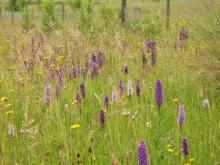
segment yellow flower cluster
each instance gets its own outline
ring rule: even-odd
[[[78,124],[73,124],[72,126],[71,124],[71,129],[75,129],[80,128],[80,125]]]

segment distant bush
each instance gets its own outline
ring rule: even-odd
[[[70,0],[68,1],[71,8],[74,9],[80,9],[82,5],[82,1],[80,0]]]
[[[209,14],[206,14],[199,18],[198,21],[194,21],[192,25],[192,30],[194,35],[193,39],[197,50],[199,55],[204,56],[205,61],[204,62],[205,67],[209,74],[210,75],[218,81],[220,86],[220,47],[217,45],[220,45],[220,11],[219,9],[213,10],[213,12],[210,8]]]
[[[30,8],[26,7],[24,7],[22,15],[22,27],[26,30],[30,30],[33,26],[32,20],[33,16],[33,12]]]
[[[41,6],[42,13],[41,20],[42,26],[42,30],[45,32],[50,32],[58,28],[59,26],[58,20],[55,9],[55,5],[53,1],[51,0],[44,0],[42,3],[42,8]]]
[[[90,0],[88,0],[83,6],[80,10],[80,17],[81,25],[83,28],[90,29],[92,24],[92,11],[93,13],[92,6],[92,1]]]
[[[19,11],[17,10],[23,9],[23,8],[25,5],[25,0],[9,0],[8,3],[7,7],[5,8],[8,10]]]
[[[210,53],[211,54],[218,58],[219,61],[220,59],[220,48],[218,45],[217,47],[215,46],[220,44],[220,41],[220,10],[212,14],[212,15],[208,18],[203,26],[200,26],[200,32],[203,32],[203,36],[202,36],[204,40],[205,40],[207,45],[206,46],[207,49]],[[218,42],[219,44],[217,44]]]
[[[161,17],[159,13],[156,13],[152,11],[144,11],[147,12],[147,15],[141,15],[140,13],[140,16],[133,19],[131,19],[131,23],[130,23],[133,30],[141,32],[147,37],[152,38],[156,38],[160,36],[162,31],[164,30],[164,25],[165,27],[164,21]]]
[[[100,8],[100,10],[101,18],[105,27],[107,27],[112,23],[114,22],[115,24],[114,19],[114,12],[110,5],[108,4],[103,3]]]

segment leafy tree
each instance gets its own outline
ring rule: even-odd
[[[53,31],[53,30],[58,28],[59,26],[58,20],[55,9],[55,5],[53,1],[51,0],[44,0],[42,3],[42,8],[41,6],[42,12],[41,22],[42,24],[42,30],[45,32],[49,32]]]

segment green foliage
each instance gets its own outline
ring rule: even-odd
[[[69,0],[69,4],[72,9],[80,9],[82,5],[82,1],[80,0]]]
[[[7,8],[9,10],[17,11],[21,9],[23,9],[23,8],[25,5],[25,0],[9,0]]]
[[[159,13],[149,10],[151,11],[144,11],[147,12],[147,15],[139,15],[141,16],[136,18],[132,20],[131,21],[131,26],[133,30],[142,32],[144,36],[148,37],[149,38],[158,38],[161,34],[164,29],[165,24],[164,23],[164,19],[162,18],[161,17]]]
[[[170,31],[166,31],[164,21],[166,17],[164,13],[156,13],[160,9],[165,9],[165,0],[155,3],[150,0],[129,0],[125,27],[121,25],[118,16],[120,9],[120,3],[115,4],[106,2],[108,0],[96,0],[103,2],[98,4],[93,1],[82,0],[81,8],[74,11],[73,19],[64,25],[64,30],[59,30],[49,36],[42,34],[37,27],[32,29],[30,33],[22,33],[19,26],[6,23],[0,25],[0,121],[0,142],[1,164],[71,164],[95,165],[124,164],[138,165],[137,148],[138,143],[142,138],[147,144],[151,165],[178,165],[189,164],[193,165],[218,164],[219,160],[220,131],[220,97],[219,92],[216,88],[216,84],[204,70],[204,64],[213,55],[218,56],[220,41],[219,23],[220,13],[216,13],[212,15],[205,10],[203,19],[199,22],[200,14],[194,12],[196,6],[191,7],[192,13],[172,12],[172,19]],[[88,53],[88,62],[90,65],[92,52],[97,53],[102,50],[105,54],[106,63],[99,69],[100,73],[91,81],[90,74],[93,68],[89,66],[87,71],[85,65],[87,58],[83,55]],[[42,22],[47,32],[60,26],[50,26],[49,21],[53,22],[54,18],[50,16],[55,14],[55,7],[44,3],[42,7]],[[160,117],[155,100],[154,82],[160,78],[163,82],[164,103],[160,108]],[[151,53],[144,50],[146,37],[156,38],[156,65],[151,66]],[[173,45],[179,37],[179,29],[184,24],[189,31],[189,38],[184,42],[183,47],[175,49]],[[55,87],[59,80],[57,73],[61,68],[64,72],[64,81],[59,98],[55,92]],[[179,104],[185,105],[185,121],[180,132],[180,126],[177,122]],[[117,102],[111,100],[112,90],[117,92],[119,80],[123,81],[125,92],[121,95],[117,95]],[[183,155],[180,140],[183,135],[189,139],[189,155]],[[28,28],[31,23],[31,8],[24,8],[23,21]],[[52,99],[50,104],[45,104],[45,82],[50,83],[51,95]],[[76,101],[76,94],[80,92],[81,83],[85,84],[86,94],[80,103]],[[105,125],[101,125],[99,121],[99,111],[102,107],[105,111],[106,119]],[[193,0],[177,0],[176,5],[178,9],[182,8],[182,2],[190,8]],[[135,96],[135,81],[141,79],[141,96]],[[73,66],[80,68],[80,72],[73,80],[69,74]],[[133,88],[132,96],[128,97],[126,90],[128,80],[132,80]],[[14,135],[8,135],[8,127],[12,123],[14,127]],[[201,53],[206,48],[211,55],[203,59]],[[110,103],[107,109],[104,104],[105,95],[110,97]],[[202,104],[204,99],[209,99],[210,107],[206,109]],[[154,12],[148,11],[151,5],[147,6],[145,2],[155,4]],[[128,74],[124,74],[122,70],[125,63],[128,67]],[[129,6],[133,1],[137,6],[135,11]],[[148,62],[143,67],[142,60],[144,54]],[[196,46],[205,48],[196,53]],[[191,26],[191,22],[196,22],[194,32]],[[72,125],[78,125],[81,127],[73,129]],[[161,119],[161,126],[159,129],[159,119]],[[56,16],[54,22],[58,22]],[[192,14],[197,16],[192,18]],[[28,69],[30,65],[32,69]]]
[[[92,6],[92,2],[93,1],[89,0],[87,2],[86,1],[84,5],[83,3],[83,6],[80,11],[79,14],[80,14],[81,26],[83,28],[90,29],[92,25],[92,11],[93,13]]]
[[[55,9],[55,5],[53,1],[51,0],[44,0],[42,3],[42,8],[41,6],[42,13],[41,22],[42,26],[42,30],[45,32],[50,32],[58,28],[59,26],[58,20]]]
[[[196,26],[196,31],[199,32],[202,37],[202,39],[206,41],[206,45],[203,46],[208,50],[209,54],[210,54],[214,56],[220,60],[220,46],[216,47],[216,43],[218,45],[220,42],[220,28],[219,30],[220,24],[220,10],[218,11],[213,11],[207,16],[206,16],[200,21],[199,26]]]
[[[27,30],[30,30],[33,26],[32,20],[33,16],[33,12],[30,8],[26,7],[25,6],[22,14],[22,27]]]
[[[109,5],[111,4],[105,4],[104,2],[100,8],[100,12],[102,21],[104,22],[104,26],[108,26],[110,24],[108,23],[113,23],[114,21],[114,13],[113,8]]]

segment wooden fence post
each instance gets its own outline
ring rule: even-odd
[[[12,8],[11,13],[11,21],[13,25],[14,23],[14,8]]]
[[[126,0],[122,0],[121,7],[121,11],[120,18],[121,16],[121,21],[124,25],[125,22],[126,16]]]
[[[63,2],[62,5],[62,18],[64,22],[65,16],[65,7]]]
[[[167,0],[167,12],[166,10],[167,17],[166,24],[166,28],[169,29],[170,21],[170,0]]]
[[[0,19],[4,18],[3,17],[3,8],[0,2]]]

